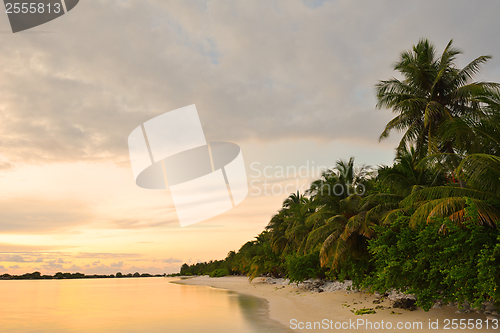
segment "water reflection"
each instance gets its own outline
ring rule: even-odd
[[[233,293],[232,298],[241,312],[241,315],[254,332],[276,333],[283,332],[292,332],[291,330],[286,328],[276,321],[269,319],[269,305],[266,300],[246,295],[235,293]]]
[[[122,279],[43,280],[13,281],[0,281],[0,332],[49,332],[60,333],[73,332],[77,333],[90,332],[152,332],[189,333],[193,332],[216,333],[237,332],[245,333],[264,332],[268,333],[289,332],[286,328],[267,318],[267,302],[260,299],[223,290],[206,287],[181,285],[169,283],[170,279],[162,278],[128,278]]]

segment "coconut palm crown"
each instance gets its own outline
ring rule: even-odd
[[[456,58],[461,52],[452,46],[451,40],[440,57],[436,56],[435,48],[427,39],[422,39],[410,50],[402,53],[398,62],[394,65],[394,69],[402,74],[403,80],[393,79],[381,81],[375,86],[378,100],[377,108],[389,108],[398,115],[388,123],[381,135],[380,139],[388,137],[391,130],[398,130],[404,133],[398,148],[402,150],[405,146],[414,145],[420,158],[428,155],[440,153],[454,154],[463,153],[463,143],[468,142],[473,134],[469,129],[472,125],[488,117],[491,109],[489,105],[498,91],[499,84],[488,82],[472,82],[473,78],[479,71],[481,65],[491,58],[490,56],[479,56],[460,70],[456,65]],[[459,165],[456,160],[453,166]],[[449,135],[452,130],[454,135]]]

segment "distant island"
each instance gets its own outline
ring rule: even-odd
[[[59,272],[53,275],[43,275],[37,271],[32,273],[26,273],[22,275],[14,275],[6,274],[0,275],[0,280],[35,280],[66,279],[74,279],[97,278],[121,278],[154,277],[163,277],[167,274],[157,274],[155,275],[147,273],[137,273],[139,272],[124,274],[117,272],[116,274],[104,275],[86,275],[82,273],[65,273]]]

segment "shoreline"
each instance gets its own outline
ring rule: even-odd
[[[451,323],[460,324],[460,320],[471,328],[461,329],[465,332],[498,332],[500,328],[500,322],[495,330],[494,323],[486,320],[486,315],[473,312],[467,313],[454,313],[459,309],[455,306],[444,306],[438,309],[434,308],[426,312],[419,308],[414,311],[388,308],[390,305],[388,300],[384,300],[378,304],[372,304],[377,296],[359,292],[347,292],[342,290],[331,292],[316,293],[296,287],[295,284],[285,285],[268,284],[265,278],[257,278],[250,282],[247,277],[235,276],[216,278],[210,278],[206,276],[197,276],[171,281],[178,284],[204,286],[229,290],[267,300],[269,307],[269,317],[296,332],[345,331],[353,330],[364,333],[387,331],[422,332],[438,332],[454,330]],[[375,314],[356,315],[350,310],[357,309],[370,308],[375,310]],[[378,306],[383,308],[374,309]]]

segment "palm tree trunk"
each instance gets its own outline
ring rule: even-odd
[[[452,172],[454,176],[458,181],[461,188],[465,188],[466,186],[466,182],[459,177],[458,176],[454,171],[458,167],[459,163],[459,162],[452,159],[451,160],[451,164],[453,168],[453,170]],[[452,146],[451,142],[447,141],[445,145],[446,149],[446,152],[450,154],[456,155]]]

